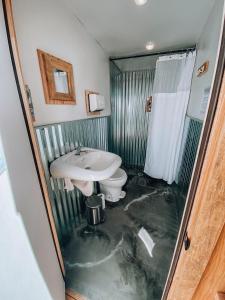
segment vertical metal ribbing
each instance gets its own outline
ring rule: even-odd
[[[112,114],[110,118],[109,139],[109,143],[110,151],[114,152],[121,156],[123,161],[124,165],[129,166],[143,167],[145,160],[147,142],[149,118],[151,114],[145,112],[145,105],[147,98],[152,95],[154,76],[154,70],[146,70],[142,71],[133,71],[117,73],[111,76],[111,100]]]
[[[147,97],[151,96],[153,87],[154,77],[154,70],[143,70],[145,71],[112,72],[111,77],[111,100],[112,114],[109,123],[109,147],[110,151],[114,152],[121,156],[124,164],[128,166],[143,167],[145,162],[148,131],[148,125],[150,121],[151,115],[150,113],[145,113],[145,104]],[[178,177],[178,181],[184,185],[189,184],[195,159],[202,126],[202,122],[194,120],[191,120],[184,150],[184,154],[182,158],[181,165]]]
[[[60,241],[62,236],[61,234],[61,230],[60,226],[58,210],[56,206],[56,201],[53,190],[52,185],[50,178],[48,164],[49,160],[49,156],[47,150],[46,142],[45,142],[43,130],[39,130],[39,128],[36,132],[38,141],[40,146],[40,151],[44,168],[46,181],[50,197],[51,200],[53,216],[56,221],[55,222],[57,232],[58,232],[59,239]]]
[[[197,151],[202,128],[202,121],[199,121],[194,119],[190,119],[187,136],[186,139],[180,168],[178,178],[178,183],[184,187],[188,187],[190,182],[193,169]]]
[[[45,173],[46,180],[51,201],[53,214],[60,242],[63,243],[64,239],[71,231],[75,227],[82,223],[84,206],[83,204],[84,198],[80,191],[76,190],[68,192],[64,190],[64,181],[61,179],[53,179],[49,172],[49,167],[51,162],[60,156],[74,150],[76,144],[82,144],[83,146],[107,150],[108,148],[108,117],[101,117],[103,118],[88,119],[43,126],[36,128],[36,132]]]

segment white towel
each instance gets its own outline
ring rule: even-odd
[[[70,191],[74,190],[74,186],[73,183],[72,183],[70,178],[64,178],[64,184],[65,182],[64,188],[65,190]]]

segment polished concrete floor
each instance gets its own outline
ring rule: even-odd
[[[142,173],[134,170],[128,170],[129,179],[125,189],[127,193],[126,197],[113,207],[107,206],[105,223],[95,226],[88,226],[85,220],[81,226],[75,229],[70,239],[64,247],[63,252],[66,270],[66,287],[71,289],[85,296],[90,300],[157,300],[161,298],[163,288],[165,283],[177,237],[180,221],[181,213],[185,200],[185,196],[176,185],[169,186],[164,182],[160,180],[153,180]],[[152,247],[149,252],[145,244],[138,234],[143,227],[146,230],[152,242]]]

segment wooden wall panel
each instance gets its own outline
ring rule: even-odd
[[[182,249],[181,253],[169,293],[167,299],[170,300],[188,300],[192,299],[197,287],[206,268],[221,232],[225,222],[225,134],[225,78],[224,76],[222,84],[216,113],[209,142],[195,199],[187,230],[189,236],[191,240],[191,245],[188,251]]]
[[[215,299],[220,300],[225,299],[225,294],[216,294],[219,292],[225,292],[225,226],[224,226],[219,239],[215,248],[212,255],[210,260],[193,297],[193,300],[198,300]]]

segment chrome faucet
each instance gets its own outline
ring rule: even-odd
[[[77,144],[76,148],[75,146],[76,153],[75,151],[75,155],[80,155],[82,146],[80,144]]]

